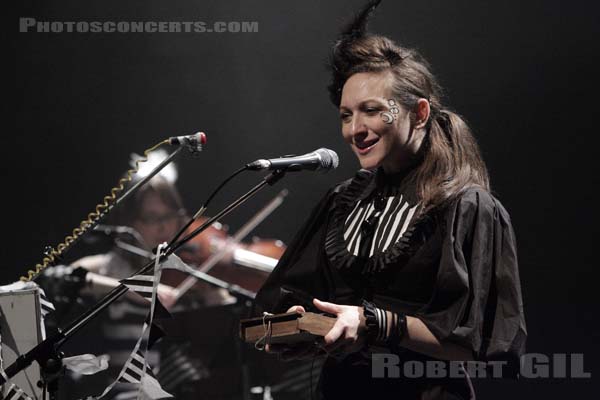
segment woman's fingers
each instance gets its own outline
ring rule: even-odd
[[[298,305],[290,307],[287,311],[287,313],[295,312],[300,313],[304,313],[305,311],[304,307],[299,305]]]
[[[312,303],[320,310],[328,313],[335,314],[342,312],[343,308],[344,307],[337,304],[326,302],[321,301],[315,298]]]
[[[324,340],[326,345],[330,345],[337,341],[344,333],[346,328],[346,326],[343,322],[338,319],[331,330],[325,335]]]
[[[355,306],[349,306],[326,302],[314,298],[313,303],[320,310],[337,316],[336,322],[328,333],[323,337],[323,345],[319,346],[312,344],[308,346],[305,344],[280,347],[276,345],[269,345],[266,350],[270,352],[280,353],[282,359],[287,360],[296,359],[300,359],[313,356],[321,350],[331,353],[340,353],[353,352],[357,346],[359,341],[358,329],[360,324],[359,308]],[[289,308],[287,312],[305,312],[304,307],[298,305]]]

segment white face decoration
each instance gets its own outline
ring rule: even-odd
[[[390,79],[389,73],[384,72],[374,73],[366,72],[352,75],[346,82],[343,88],[340,106],[340,114],[342,122],[342,133],[345,140],[349,143],[363,168],[372,169],[382,166],[388,173],[399,172],[412,163],[414,156],[422,144],[423,133],[421,129],[415,130],[411,123],[410,113],[395,100],[391,98]]]

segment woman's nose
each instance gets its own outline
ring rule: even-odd
[[[356,115],[352,120],[350,126],[350,134],[353,138],[356,137],[366,136],[368,134],[368,130],[364,120],[360,115]]]

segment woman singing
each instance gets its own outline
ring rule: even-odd
[[[497,199],[490,194],[488,174],[476,142],[464,120],[442,104],[440,88],[427,63],[416,51],[401,47],[387,37],[365,33],[367,18],[380,1],[370,2],[344,31],[334,47],[331,62],[333,77],[329,90],[332,101],[339,110],[343,137],[353,150],[362,168],[352,179],[334,187],[315,208],[257,297],[257,303],[267,312],[304,311],[309,309],[335,315],[338,319],[321,346],[271,347],[270,351],[281,351],[283,357],[300,358],[324,351],[328,354],[319,383],[318,394],[327,399],[369,398],[434,399],[465,399],[473,396],[473,389],[464,365],[459,376],[418,374],[397,377],[374,377],[373,353],[388,353],[397,356],[399,369],[409,361],[423,363],[456,360],[496,361],[502,363],[504,375],[515,375],[524,346],[526,334],[514,236],[509,215]]]

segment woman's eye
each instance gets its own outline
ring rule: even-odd
[[[368,114],[374,114],[379,112],[379,109],[375,108],[367,108],[366,111]]]
[[[351,114],[345,113],[341,114],[340,115],[340,119],[345,122],[348,122],[351,118]]]

